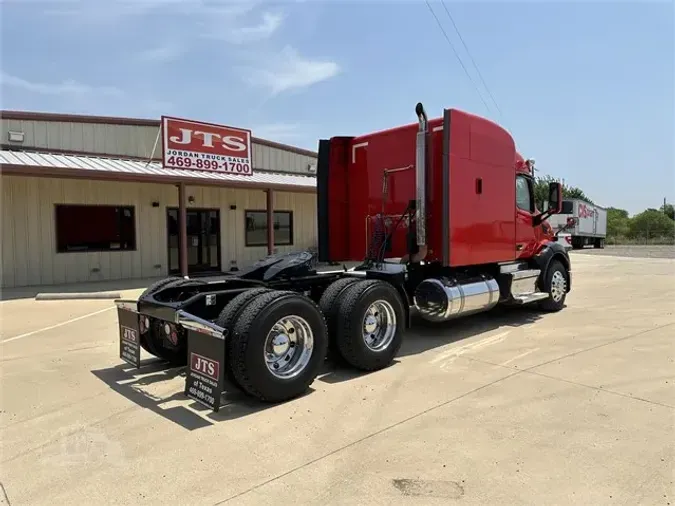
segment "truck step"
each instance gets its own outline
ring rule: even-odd
[[[542,292],[531,292],[533,293],[522,294],[513,298],[514,302],[519,305],[523,305],[527,304],[548,298],[549,294]]]

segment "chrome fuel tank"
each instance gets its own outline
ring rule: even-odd
[[[430,321],[440,322],[467,315],[489,310],[495,307],[499,301],[500,295],[499,285],[494,278],[487,276],[460,282],[453,279],[443,278],[438,279],[432,278],[424,280],[417,286],[414,296],[415,307],[423,318]]]

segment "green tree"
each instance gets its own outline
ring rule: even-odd
[[[544,204],[548,199],[548,187],[549,183],[556,181],[550,176],[547,175],[542,177],[536,177],[534,183],[534,192],[535,202],[538,210],[544,210]]]
[[[607,236],[610,238],[624,238],[630,236],[630,220],[627,210],[610,207],[607,210]]]
[[[666,238],[671,238],[675,237],[675,222],[661,211],[654,209],[648,209],[630,219],[630,235],[635,238],[643,239]]]
[[[563,197],[569,199],[581,199],[586,201],[594,205],[594,203],[580,188],[576,187],[563,187]]]
[[[548,198],[548,187],[550,182],[556,181],[556,179],[548,175],[535,177],[534,190],[535,201],[538,209],[544,209],[544,202],[546,202]],[[568,199],[582,199],[592,204],[594,203],[579,187],[573,187],[563,186],[563,198]]]
[[[666,214],[671,220],[675,220],[675,209],[673,205],[674,204],[665,204],[661,206],[660,211]]]

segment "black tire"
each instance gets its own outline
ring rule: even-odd
[[[282,402],[302,395],[316,378],[323,363],[327,348],[328,334],[324,318],[316,304],[306,296],[290,291],[273,291],[258,296],[245,307],[234,326],[234,331],[230,337],[232,345],[231,364],[233,373],[240,387],[250,395],[267,402]],[[288,315],[297,315],[307,322],[313,334],[313,348],[307,364],[296,376],[289,378],[279,378],[270,372],[264,360],[264,352],[267,335],[277,321]]]
[[[151,323],[149,332],[143,335],[145,339],[141,339],[141,346],[149,353],[176,366],[187,364],[187,335],[184,329],[179,328],[178,345],[165,346],[162,328],[165,322],[156,320]],[[169,282],[164,283],[157,287],[154,291],[164,288],[186,286],[197,286],[206,284],[206,281],[192,279],[176,278]],[[142,345],[145,340],[145,346]]]
[[[556,312],[561,310],[564,306],[567,293],[568,273],[561,261],[557,260],[552,260],[546,273],[543,286],[542,291],[549,294],[550,297],[538,303],[540,309],[549,312]],[[562,286],[562,294],[559,298],[554,295],[553,290],[553,279],[558,277],[558,273],[562,275],[562,285],[555,285]]]
[[[605,240],[602,238],[598,238],[594,240],[594,248],[597,249],[603,249],[605,244]]]
[[[394,286],[382,280],[362,280],[348,287],[340,299],[336,329],[337,345],[341,357],[352,366],[365,371],[372,371],[381,369],[390,365],[396,356],[402,344],[404,334],[405,318],[405,310],[400,296]],[[390,341],[383,349],[374,350],[367,345],[363,335],[364,320],[369,306],[378,300],[386,302],[391,308],[396,318],[396,327]]]
[[[346,288],[361,279],[347,277],[338,280],[329,285],[324,292],[319,301],[319,307],[323,314],[328,328],[329,340],[328,348],[330,353],[336,350],[336,334],[337,336],[336,321],[340,298],[345,292]]]
[[[159,280],[147,287],[145,291],[139,296],[139,300],[144,298],[150,294],[169,284],[179,280],[184,279],[182,278],[173,276]]]
[[[226,341],[225,374],[228,380],[235,386],[242,389],[233,373],[231,360],[232,354],[232,340],[229,336],[232,332],[237,319],[248,304],[261,295],[272,291],[271,289],[265,288],[255,288],[241,293],[232,299],[221,311],[215,322],[218,326],[227,329],[229,333]]]

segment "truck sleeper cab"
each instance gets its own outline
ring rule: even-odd
[[[168,279],[147,290],[135,305],[127,301],[118,301],[121,341],[133,326],[145,351],[177,364],[189,364],[189,374],[196,373],[192,365],[208,362],[232,384],[261,400],[278,402],[302,395],[314,380],[328,351],[357,369],[373,371],[390,365],[398,352],[414,309],[423,319],[439,322],[492,309],[497,305],[531,305],[545,311],[560,311],[571,288],[571,262],[564,248],[555,241],[545,218],[561,210],[561,184],[550,183],[548,210],[541,214],[534,204],[531,162],[522,158],[508,132],[488,120],[454,109],[446,109],[441,118],[429,120],[421,103],[416,106],[417,123],[358,137],[336,137],[320,141],[317,172],[319,256],[307,252],[267,257],[244,272],[210,280]],[[328,262],[361,261],[356,268],[319,271],[315,261]],[[201,342],[205,332],[223,348],[190,344]],[[202,402],[195,393],[198,389],[186,386],[186,394]]]

